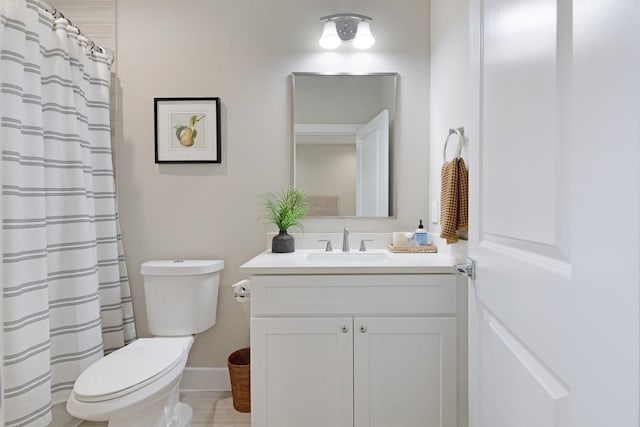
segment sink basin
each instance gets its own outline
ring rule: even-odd
[[[337,251],[333,252],[312,252],[307,255],[306,259],[309,263],[320,264],[343,265],[365,264],[370,265],[382,264],[390,261],[390,257],[387,253],[370,251],[364,252],[355,251],[351,252],[344,252]]]

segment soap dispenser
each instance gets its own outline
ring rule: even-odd
[[[418,246],[427,246],[428,242],[428,239],[427,232],[424,227],[422,223],[422,220],[420,219],[418,227],[415,231],[414,233],[414,237],[415,241]]]

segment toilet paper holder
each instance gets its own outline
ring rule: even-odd
[[[241,300],[250,297],[251,292],[250,287],[250,279],[244,279],[232,285],[234,292],[234,298],[237,300]]]

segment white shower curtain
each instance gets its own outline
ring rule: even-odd
[[[3,378],[5,426],[46,426],[50,421],[50,405],[66,400],[76,378],[90,364],[108,352],[136,338],[129,287],[119,231],[110,141],[109,107],[110,57],[96,48],[63,18],[56,19],[34,0],[1,0],[0,6],[0,142],[2,153],[3,312],[4,368]]]

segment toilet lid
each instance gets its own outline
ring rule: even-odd
[[[84,371],[75,382],[73,391],[78,400],[87,402],[102,401],[111,399],[125,395],[139,389],[163,376],[180,362],[186,349],[185,338],[142,338],[117,350],[96,362]]]

